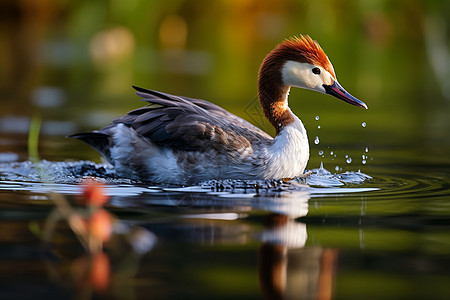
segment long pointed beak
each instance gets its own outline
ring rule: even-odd
[[[336,81],[334,81],[332,85],[323,85],[327,94],[328,94],[344,101],[353,105],[367,109],[368,109],[367,105],[365,103],[354,97],[350,94]]]

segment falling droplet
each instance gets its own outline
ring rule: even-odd
[[[321,150],[317,153],[319,153],[319,155],[323,155],[324,152]]]
[[[369,150],[367,146],[365,149],[366,154],[368,151],[369,153]]]
[[[319,116],[316,116],[315,119],[317,122],[319,120]]]
[[[339,171],[340,167],[339,169],[339,166],[336,166],[335,169],[335,171]]]
[[[362,160],[362,164],[366,164],[367,161],[364,159]]]
[[[349,156],[346,161],[349,165],[352,161],[352,160]]]
[[[320,137],[316,136],[314,142],[316,145],[319,144],[320,140],[319,142],[319,138]]]
[[[317,128],[320,129],[321,127],[322,126],[318,125]]]
[[[362,124],[362,128],[363,126],[365,128],[367,124],[365,123],[367,122],[362,122],[361,126]]]
[[[346,155],[345,154],[345,158],[348,158],[350,156]]]
[[[330,151],[330,155],[333,155],[335,153],[332,151]]]

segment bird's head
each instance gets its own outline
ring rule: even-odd
[[[367,109],[367,105],[350,94],[338,83],[332,64],[325,53],[317,42],[313,40],[308,36],[301,36],[285,40],[267,55],[260,69],[260,89],[265,83],[275,82],[270,79],[271,74],[275,74],[272,76],[281,76],[281,80],[284,86],[293,86],[313,90],[333,96],[353,105]]]

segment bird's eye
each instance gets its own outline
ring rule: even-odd
[[[321,72],[321,70],[317,67],[316,67],[312,69],[312,71],[315,75],[319,75]]]

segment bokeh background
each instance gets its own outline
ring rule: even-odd
[[[108,124],[112,118],[142,105],[130,85],[135,85],[179,95],[206,99],[225,108],[273,134],[274,130],[262,116],[256,97],[257,71],[264,56],[284,39],[297,34],[308,34],[320,43],[331,60],[341,84],[352,94],[368,104],[369,110],[357,108],[329,96],[306,90],[292,89],[289,100],[291,108],[302,119],[308,131],[312,154],[307,168],[318,168],[321,162],[331,171],[360,171],[373,177],[372,181],[325,196],[300,192],[257,198],[215,198],[210,194],[156,193],[146,187],[109,185],[119,190],[111,209],[124,224],[137,223],[156,233],[159,245],[139,263],[139,273],[131,279],[118,277],[112,286],[116,299],[149,298],[260,299],[264,285],[258,283],[258,255],[271,246],[272,241],[262,241],[263,233],[284,226],[282,218],[276,218],[278,203],[295,211],[299,206],[306,217],[286,217],[288,233],[286,240],[306,241],[305,247],[290,250],[274,243],[272,260],[267,256],[259,261],[286,265],[282,255],[289,255],[289,273],[274,267],[281,280],[288,280],[288,294],[308,300],[319,291],[330,292],[334,284],[336,299],[449,299],[449,251],[450,95],[450,0],[223,0],[219,1],[183,0],[0,0],[0,163],[28,160],[32,156],[53,161],[100,160],[98,153],[85,144],[64,137],[75,132],[97,129]],[[4,170],[20,175],[19,180],[2,180],[0,250],[0,298],[27,298],[68,298],[56,282],[67,284],[67,278],[48,274],[49,261],[67,270],[78,262],[62,264],[59,255],[45,255],[37,230],[53,206],[42,176],[29,176],[33,171],[31,163],[23,163],[16,173],[13,164],[1,164]],[[28,152],[29,128],[35,129],[41,119],[38,155]],[[80,253],[79,245],[63,230],[58,250]],[[212,212],[230,212],[240,217],[236,220],[191,217]],[[50,189],[73,190],[74,184],[51,185]],[[372,187],[378,191],[349,193],[361,187]],[[329,283],[322,288],[318,279]]]
[[[0,132],[2,136],[1,152],[18,154],[4,159],[27,159],[26,140],[31,117],[38,116],[42,119],[40,156],[52,160],[83,159],[99,160],[97,153],[79,142],[63,138],[67,134],[104,127],[112,118],[142,105],[130,86],[135,85],[179,95],[206,99],[220,105],[273,134],[274,130],[263,118],[256,99],[256,83],[259,64],[268,52],[284,39],[297,34],[308,34],[320,43],[332,61],[340,82],[350,93],[367,103],[370,109],[365,111],[324,95],[309,91],[291,89],[290,105],[303,121],[308,131],[312,149],[310,167],[317,167],[320,161],[333,159],[337,165],[345,165],[344,154],[354,149],[361,153],[367,147],[385,154],[386,158],[411,156],[411,160],[426,157],[433,160],[448,160],[450,96],[450,0],[349,1],[345,0],[311,1],[287,0],[280,1],[254,0],[200,1],[92,0],[2,0],[0,4]],[[352,169],[363,167],[360,160],[354,159]],[[335,158],[326,151],[333,151],[339,155]],[[320,144],[314,144],[315,135],[319,137]],[[383,160],[384,156],[380,154],[376,159]]]

